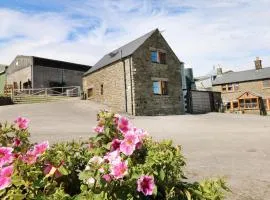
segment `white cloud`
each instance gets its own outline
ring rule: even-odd
[[[90,1],[67,5],[63,12],[55,13],[30,13],[7,9],[0,9],[0,63],[9,63],[18,54],[34,55],[93,65],[101,57],[106,53],[155,28],[164,30],[163,35],[180,59],[194,68],[195,75],[201,75],[211,70],[213,66],[217,64],[236,70],[252,68],[256,56],[262,57],[264,66],[270,66],[270,0],[208,0],[204,1],[198,0],[185,0],[181,1],[175,0],[161,1],[158,6],[148,0],[140,1],[123,1]],[[183,8],[182,13],[172,13],[171,8]],[[76,40],[66,40],[71,32],[75,34]],[[74,19],[74,15],[80,16]],[[83,34],[79,28],[83,28]],[[1,43],[1,39],[7,41]]]

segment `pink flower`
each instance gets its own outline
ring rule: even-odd
[[[13,141],[13,146],[15,147],[19,147],[21,144],[22,143],[20,139],[18,138],[14,138]]]
[[[154,182],[154,178],[152,176],[148,176],[144,175],[145,176],[141,176],[137,181],[137,190],[138,192],[142,192],[145,196],[150,195],[154,194],[153,193],[154,187],[155,186]]]
[[[126,133],[124,140],[121,142],[120,147],[120,151],[126,155],[128,156],[132,154],[134,151],[136,147],[136,145],[139,141],[139,139],[137,135],[131,132],[127,132],[129,133]]]
[[[112,177],[108,174],[103,175],[102,177],[106,182],[110,182],[112,179]]]
[[[141,149],[143,145],[144,144],[140,141],[136,144],[135,148],[137,149]]]
[[[7,147],[0,147],[0,167],[2,167],[6,164],[8,164],[12,162],[13,160],[13,156],[12,154],[13,148]]]
[[[128,119],[124,117],[119,116],[121,117],[118,118],[117,129],[122,132],[122,134],[126,135],[125,134],[132,128],[132,126]]]
[[[141,141],[144,137],[148,136],[148,134],[145,130],[138,128],[134,127],[133,129],[134,133],[138,135],[138,136]]]
[[[122,161],[120,160],[122,160],[120,156],[120,152],[117,150],[115,151],[113,151],[106,154],[103,159],[109,163],[117,163]]]
[[[123,178],[126,174],[127,176],[128,170],[128,162],[126,161],[122,161],[124,162],[119,162],[113,163],[111,164],[110,169],[111,173],[110,173],[114,178],[118,179]]]
[[[13,165],[9,165],[11,166],[3,167],[0,171],[0,177],[11,177],[11,176],[13,172]]]
[[[44,142],[38,144],[34,146],[34,150],[33,150],[36,155],[40,155],[44,153],[47,149],[48,147],[49,149],[49,145],[48,141],[44,141]]]
[[[97,126],[93,128],[94,132],[99,133],[99,134],[104,132],[104,126]]]
[[[121,140],[115,138],[115,139],[112,140],[111,149],[111,151],[119,150],[121,142]]]
[[[5,167],[1,169],[0,174],[0,190],[4,189],[10,186],[11,182],[11,178],[13,171],[13,166],[11,165],[12,166]]]
[[[30,121],[29,119],[21,117],[18,117],[14,122],[17,124],[20,129],[27,129],[28,127],[28,125]]]
[[[44,153],[47,149],[49,146],[48,140],[44,142],[40,143],[34,146],[33,149],[28,150],[26,154],[22,157],[22,161],[30,165],[36,163],[38,157]]]
[[[122,116],[118,114],[115,114],[114,117],[114,123],[117,125],[120,117]]]
[[[26,154],[24,156],[23,154],[22,161],[30,165],[34,164],[35,163],[36,163],[38,156],[33,150],[28,150]]]

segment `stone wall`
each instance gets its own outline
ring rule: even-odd
[[[160,115],[183,114],[184,112],[183,95],[182,91],[181,68],[181,64],[176,56],[160,33],[157,30],[141,47],[137,49],[133,55],[133,66],[132,70],[134,78],[134,87],[135,115]],[[154,95],[152,85],[155,78],[159,78],[168,80],[168,95]],[[159,64],[151,62],[151,50],[161,50],[166,53],[166,64]]]
[[[83,89],[85,94],[88,94],[88,91],[92,90],[92,96],[87,98],[102,103],[110,107],[113,111],[120,112],[126,112],[135,115],[163,115],[180,114],[184,113],[184,109],[181,78],[181,63],[178,59],[162,36],[161,36],[157,30],[144,44],[135,51],[131,57],[125,58],[123,62],[119,61],[83,77]],[[155,79],[161,79],[159,78],[168,80],[168,95],[154,95],[152,87],[153,81]],[[151,49],[160,49],[167,53],[167,63],[163,64],[151,63]],[[103,95],[101,95],[101,85],[103,85]]]
[[[43,66],[34,66],[33,71],[33,75],[34,79],[33,84],[34,84],[34,88],[46,88],[50,87],[50,82],[55,82],[62,83],[62,80],[65,84],[65,86],[82,86],[82,77],[84,72],[80,71],[79,71],[64,69],[55,68]]]
[[[92,89],[93,92],[91,97],[87,97],[88,99],[104,104],[108,106],[115,112],[126,112],[125,97],[124,71],[124,65],[122,61],[120,61],[106,67],[87,75],[87,76],[83,77],[83,89],[85,94],[87,94],[89,89]],[[129,65],[129,59],[124,59],[126,72]],[[101,93],[101,85],[103,85],[103,96]]]
[[[255,81],[245,82],[239,83],[239,90],[234,92],[222,92],[221,85],[213,86],[213,90],[216,91],[221,92],[222,97],[223,101],[231,101],[235,100],[243,94],[243,93],[248,92],[253,92],[263,96],[263,97],[267,97],[270,98],[270,88],[265,88],[263,87],[263,83],[260,79],[260,81]]]

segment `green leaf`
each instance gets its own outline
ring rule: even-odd
[[[161,169],[159,173],[159,178],[162,182],[163,181],[165,177],[165,173],[163,169]]]
[[[25,199],[25,195],[21,194],[14,194],[12,195],[14,200],[21,200]]]
[[[154,186],[153,195],[156,196],[157,194],[157,186]]]
[[[67,169],[63,166],[62,166],[58,168],[58,171],[63,175],[68,175],[69,173]]]
[[[18,176],[14,176],[13,178],[12,176],[12,182],[16,187],[17,185],[17,187],[25,184],[24,180],[22,178]]]
[[[82,192],[89,190],[87,189],[89,188],[85,185],[81,185],[80,188]]]
[[[187,198],[187,200],[191,200],[191,195],[189,191],[188,190],[184,190],[184,192]]]

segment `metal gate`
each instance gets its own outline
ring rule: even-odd
[[[30,103],[47,102],[52,101],[69,99],[72,97],[81,97],[81,90],[80,86],[71,86],[69,87],[59,87],[43,88],[17,89],[13,89],[11,90],[9,95],[12,99],[14,103]]]

